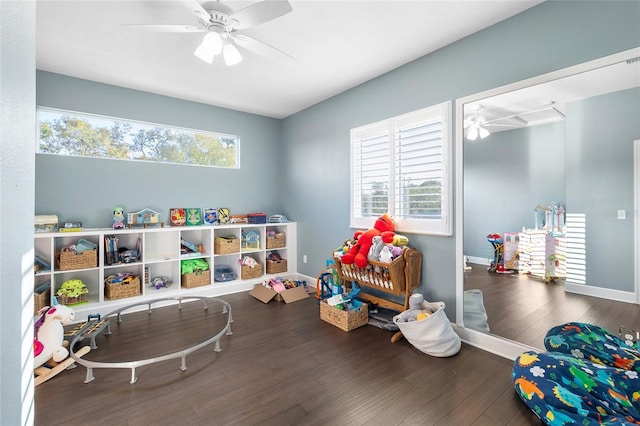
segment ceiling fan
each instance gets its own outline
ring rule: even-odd
[[[274,57],[288,61],[296,60],[292,56],[277,48],[241,33],[247,29],[280,17],[292,11],[292,7],[287,0],[267,0],[256,3],[236,11],[219,1],[209,1],[202,4],[195,0],[185,0],[181,2],[193,13],[197,21],[197,25],[173,24],[123,24],[122,27],[143,31],[179,33],[187,33],[202,32],[206,33],[201,43],[194,51],[194,55],[206,62],[211,64],[215,56],[221,53],[227,66],[231,66],[243,61],[238,46],[263,56]]]
[[[476,141],[479,138],[484,139],[492,133],[486,128],[491,126],[502,127],[509,127],[514,128],[526,126],[528,122],[515,115],[488,120],[479,114],[480,110],[484,108],[482,105],[476,105],[474,114],[471,117],[464,120],[465,136],[468,140]],[[513,119],[519,122],[521,125],[512,124],[498,123],[498,122],[506,119]]]
[[[545,101],[541,107],[487,120],[478,113],[484,108],[482,104],[475,105],[473,114],[468,118],[464,120],[465,136],[468,140],[484,139],[491,134],[486,127],[496,127],[519,128],[531,126],[537,124],[542,124],[564,119],[565,115],[558,107],[554,101]]]

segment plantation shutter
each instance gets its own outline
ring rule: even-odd
[[[394,212],[396,219],[438,219],[442,217],[442,209],[443,155],[443,124],[440,117],[425,119],[421,117],[415,117],[405,123],[398,123],[395,133],[394,159],[395,163],[394,172],[395,189]],[[422,118],[419,122],[415,118]]]
[[[353,160],[352,189],[354,196],[352,197],[353,209],[357,216],[365,218],[377,217],[389,210],[390,163],[390,132],[387,125],[376,125],[357,132],[353,140],[352,151]]]
[[[356,228],[371,228],[377,217],[387,212],[395,219],[397,232],[439,235],[451,235],[451,184],[449,176],[451,152],[449,119],[451,112],[451,102],[441,104],[354,129],[351,129],[351,189],[350,226]]]

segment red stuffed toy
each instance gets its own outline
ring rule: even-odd
[[[341,257],[341,262],[345,264],[354,264],[362,269],[367,266],[367,258],[372,242],[373,236],[381,236],[383,243],[391,243],[394,237],[395,223],[391,216],[385,213],[376,220],[373,228],[366,231],[356,231],[354,238],[355,242],[349,251]]]

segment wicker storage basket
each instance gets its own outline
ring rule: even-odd
[[[275,236],[267,236],[266,248],[271,249],[282,248],[286,246],[286,234],[284,233],[276,233]]]
[[[216,237],[214,243],[214,254],[227,254],[238,253],[240,250],[240,239],[233,237]]]
[[[139,295],[141,295],[141,281],[139,276],[135,276],[129,283],[125,283],[119,282],[115,283],[105,280],[105,294],[106,298],[110,300],[114,300],[132,297]]]
[[[43,308],[50,305],[50,289],[48,289],[40,293],[34,293],[34,314],[36,314]]]
[[[287,259],[283,259],[278,261],[271,260],[267,260],[266,267],[267,273],[270,274],[274,274],[287,272]]]
[[[59,304],[67,306],[71,306],[76,305],[87,303],[88,298],[88,294],[82,294],[78,296],[72,296],[74,297],[68,296],[56,295],[56,298]]]
[[[184,288],[191,288],[208,285],[211,283],[211,270],[207,270],[196,273],[188,273],[182,274],[181,286]]]
[[[56,257],[58,262],[59,270],[67,270],[84,269],[97,267],[97,249],[92,250],[87,250],[80,254],[68,251],[59,251]]]
[[[338,309],[329,305],[326,300],[322,300],[320,304],[320,318],[324,321],[329,323],[343,330],[348,332],[354,329],[362,326],[368,324],[368,305],[363,303],[360,309],[347,311]]]
[[[253,267],[251,267],[247,265],[242,265],[241,268],[241,277],[243,280],[261,277],[263,274],[263,269],[262,264],[259,263]]]

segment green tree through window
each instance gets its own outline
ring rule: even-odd
[[[38,115],[40,134],[37,152],[61,155],[134,160],[232,168],[238,168],[238,158],[239,138],[236,136],[157,125],[78,113],[65,112],[39,108]]]

